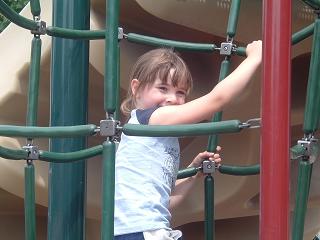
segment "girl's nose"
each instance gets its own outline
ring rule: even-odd
[[[168,94],[166,101],[168,103],[172,104],[176,104],[177,102],[177,96],[174,94]]]

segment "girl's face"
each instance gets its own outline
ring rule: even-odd
[[[138,92],[134,90],[139,86],[139,81],[136,79],[132,80],[131,87],[136,100],[136,108],[143,109],[152,108],[150,107],[158,106],[177,105],[184,104],[187,92],[186,88],[183,86],[173,86],[170,76],[168,80],[166,83],[162,82],[159,78],[152,84],[148,85],[143,89]],[[175,69],[170,69],[170,75],[171,77]]]

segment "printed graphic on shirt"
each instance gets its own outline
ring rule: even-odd
[[[176,148],[170,147],[166,147],[165,151],[166,155],[166,157],[164,160],[164,164],[162,169],[163,171],[163,179],[165,183],[169,186],[171,186],[171,190],[175,185],[176,178],[176,174],[179,168],[179,162],[180,154],[178,149]]]

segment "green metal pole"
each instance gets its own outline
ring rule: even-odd
[[[208,240],[214,240],[215,227],[214,224],[214,178],[210,175],[209,175],[205,177],[205,239]]]
[[[39,89],[40,70],[41,50],[41,39],[35,35],[32,41],[31,54],[30,66],[29,75],[28,100],[27,117],[26,122],[27,126],[36,126],[37,122],[38,95]],[[35,200],[35,185],[34,166],[32,161],[27,161],[27,165],[25,168],[25,196],[24,200],[25,214],[25,234],[27,240],[36,240],[36,223]],[[32,13],[40,14],[40,9],[32,6]],[[32,138],[29,138],[27,143],[31,143]]]
[[[227,35],[232,38],[235,36],[236,32],[237,25],[238,21],[239,12],[241,1],[242,0],[232,0],[231,6],[229,14],[228,24],[227,29]]]
[[[105,43],[105,78],[104,83],[105,81],[104,88],[104,107],[106,112],[112,115],[116,112],[117,97],[119,93],[115,91],[117,90],[118,74],[118,66],[119,61],[118,46],[118,38],[119,4],[120,0],[108,0],[107,5],[106,14],[107,12],[106,25],[107,27]]]
[[[82,124],[86,124],[87,118],[88,75],[89,53],[89,42],[86,40],[76,40],[53,38],[52,45],[51,76],[51,126],[69,126]],[[74,163],[67,163],[63,164],[55,163],[50,163],[49,180],[48,233],[48,240],[62,239],[67,240],[84,239],[85,211],[86,166],[85,160]],[[73,0],[66,1],[62,0],[53,0],[53,26],[80,29],[89,29],[90,15],[90,2],[86,0],[81,1]],[[87,139],[83,138],[51,139],[50,144],[51,151],[56,152],[70,152],[85,149]]]
[[[37,120],[38,98],[39,87],[40,71],[41,48],[41,43],[42,43],[40,38],[35,36],[32,41],[31,56],[29,76],[29,84],[28,99],[27,120],[27,125],[30,126],[36,126]]]
[[[307,161],[301,160],[299,166],[298,181],[298,185],[297,189],[295,206],[294,210],[294,214],[292,230],[292,240],[303,240],[304,229],[304,225],[307,208],[308,197],[309,195],[310,183],[312,171],[312,167],[313,165]]]
[[[102,219],[101,240],[113,240],[114,230],[114,203],[115,181],[115,142],[106,141],[103,145],[103,190],[102,203],[103,207],[102,212]]]
[[[308,85],[307,90],[307,96],[304,116],[305,116],[304,126],[303,126],[305,134],[309,134],[314,132],[319,128],[320,113],[319,108],[320,110],[320,77],[319,79],[320,73],[320,61],[319,57],[320,51],[320,19],[316,19],[315,21],[313,41],[310,64],[309,73]]]
[[[221,62],[219,79],[219,83],[221,81],[228,75],[230,67],[230,60],[227,58]],[[209,137],[207,150],[213,152],[215,151],[218,144],[218,135],[216,134],[214,135],[210,135]],[[222,112],[219,112],[214,115],[213,122],[220,122],[222,119]]]
[[[32,164],[27,164],[25,167],[25,198],[24,202],[25,206],[25,234],[26,240],[35,240],[36,238],[36,228],[35,207],[35,180],[34,165]]]

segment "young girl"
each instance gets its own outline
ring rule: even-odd
[[[174,207],[179,203],[192,187],[195,177],[188,178],[176,181],[179,164],[180,152],[178,139],[174,137],[143,137],[127,136],[122,134],[116,157],[115,213],[114,232],[116,240],[178,240],[181,236],[181,232],[171,230],[170,225],[171,216],[169,209]],[[131,76],[131,83],[126,100],[122,104],[121,108],[124,113],[131,115],[128,123],[135,124],[165,125],[197,123],[211,118],[214,113],[219,111],[243,90],[261,62],[261,41],[255,41],[246,48],[247,57],[228,77],[216,85],[208,94],[186,103],[185,100],[192,87],[192,80],[191,75],[184,61],[170,49],[158,49],[150,51],[139,58],[133,68]],[[202,152],[191,162],[190,167],[197,167],[201,165],[202,160],[208,158],[219,163],[220,159],[219,153]],[[216,150],[220,152],[220,146]]]

